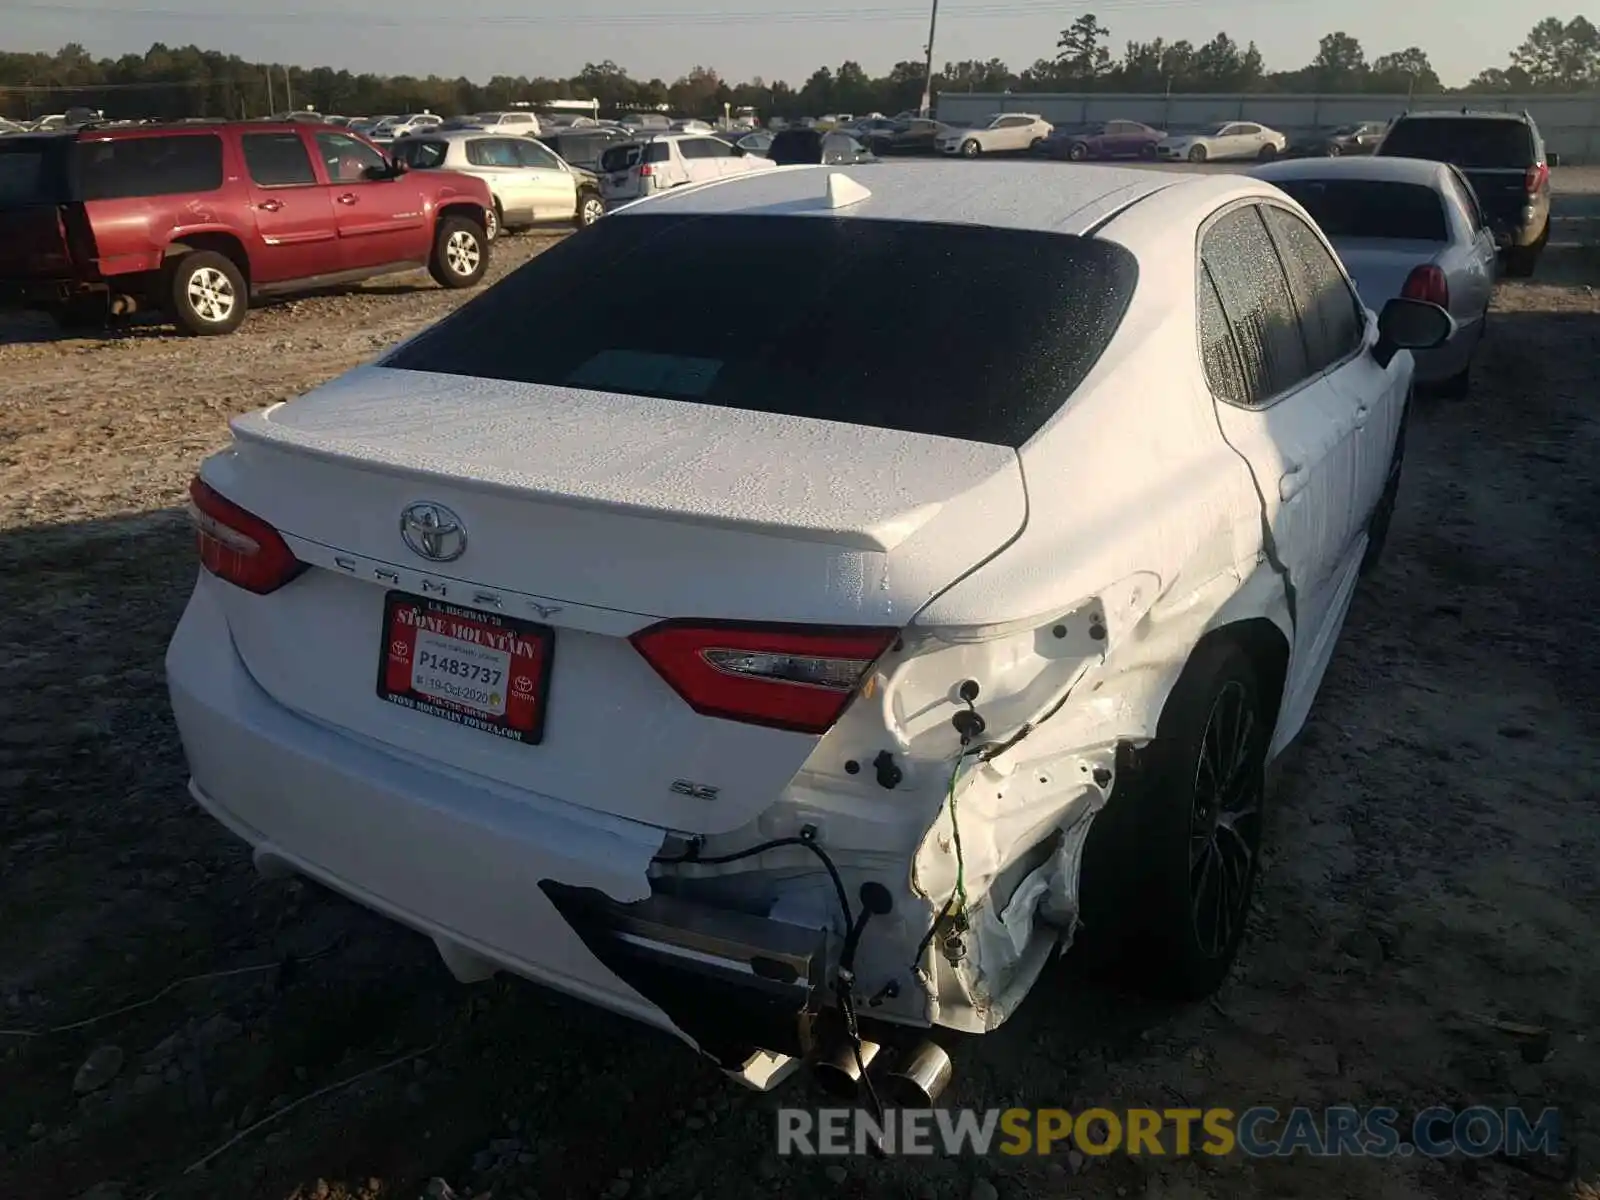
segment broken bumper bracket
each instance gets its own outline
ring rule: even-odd
[[[539,886],[601,964],[664,1012],[680,1030],[725,1068],[735,1069],[759,1049],[803,1058],[813,1050],[823,1000],[829,937],[825,929],[812,929],[659,894],[630,904],[617,903],[599,891],[544,880]]]

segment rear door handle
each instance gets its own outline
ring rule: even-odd
[[[352,193],[346,193],[337,197],[338,202],[348,205],[352,205],[358,202],[358,197]]]
[[[258,206],[261,210],[274,213],[280,211],[283,207],[282,202],[275,199],[269,199],[260,203]]]

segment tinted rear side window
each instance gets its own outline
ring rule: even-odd
[[[80,195],[86,201],[209,192],[221,187],[223,176],[221,139],[215,135],[178,135],[80,141],[76,147]]]
[[[609,219],[542,254],[386,360],[388,367],[640,395],[1018,446],[1066,401],[1112,338],[1135,288],[1137,269],[1132,253],[1112,243],[1027,231],[880,220],[745,216],[660,216]]]
[[[40,203],[53,203],[63,198],[65,189],[61,166],[60,144],[40,139],[23,139],[9,136],[0,140],[0,208],[11,208]]]
[[[639,144],[631,143],[608,148],[601,156],[600,163],[602,170],[609,173],[620,173],[628,170],[639,162],[642,148]]]
[[[1511,168],[1526,169],[1533,161],[1534,148],[1530,129],[1520,121],[1500,119],[1451,118],[1411,118],[1398,121],[1381,144],[1380,152],[1383,156],[1406,157],[1451,163],[1469,169]]]
[[[403,140],[391,148],[393,157],[406,163],[408,167],[415,169],[435,169],[442,165],[448,153],[448,143],[438,140],[408,139]]]
[[[768,155],[778,165],[814,164],[821,163],[823,156],[823,136],[814,130],[786,130],[776,135],[771,144]]]
[[[245,134],[241,140],[244,157],[252,181],[261,186],[309,185],[317,182],[310,157],[303,140],[296,132],[280,132],[261,134]]]
[[[1442,198],[1434,189],[1420,185],[1391,182],[1348,180],[1284,180],[1275,184],[1301,204],[1330,239],[1359,238],[1447,241],[1450,235]]]

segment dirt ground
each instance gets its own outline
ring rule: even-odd
[[[1020,1197],[1529,1197],[1585,1195],[1600,1177],[1600,437],[1600,169],[1557,171],[1557,226],[1538,279],[1501,286],[1473,388],[1464,402],[1424,401],[1413,417],[1404,487],[1385,565],[1360,593],[1306,734],[1282,773],[1258,915],[1234,977],[1212,1004],[1156,1011],[1079,978],[1070,955],[1001,1032],[956,1044],[955,1102],[980,1106],[1351,1104],[1559,1107],[1569,1154],[1555,1161],[948,1160],[834,1165],[775,1158],[774,1099],[742,1092],[664,1037],[513,980],[460,987],[427,943],[311,886],[257,879],[244,848],[189,802],[162,678],[162,655],[196,570],[179,505],[196,462],[224,440],[226,417],[304,391],[444,313],[459,299],[417,276],[262,308],[231,338],[183,339],[156,325],[104,337],[60,337],[44,322],[0,318],[0,999],[0,1197],[190,1198],[495,1197]],[[552,243],[541,235],[501,245],[497,273]],[[274,1113],[283,1114],[194,1168],[210,1152]]]

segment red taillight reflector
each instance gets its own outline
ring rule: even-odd
[[[639,166],[638,170],[641,177],[652,177],[654,174],[654,167],[650,164],[646,163]]]
[[[1531,196],[1536,195],[1543,187],[1549,178],[1549,168],[1547,163],[1539,162],[1528,169],[1525,178],[1525,192]]]
[[[1414,269],[1407,278],[1401,293],[1403,298],[1429,302],[1447,308],[1449,304],[1449,290],[1446,276],[1439,267],[1432,265],[1423,265]]]
[[[647,662],[697,712],[710,716],[812,734],[824,733],[838,720],[866,671],[898,636],[895,628],[832,627],[726,622],[666,621],[635,633],[630,639]]]
[[[191,481],[189,513],[196,532],[199,555],[203,566],[219,578],[258,595],[268,594],[288,583],[305,569],[279,534],[270,524],[223,497],[197,476]]]

